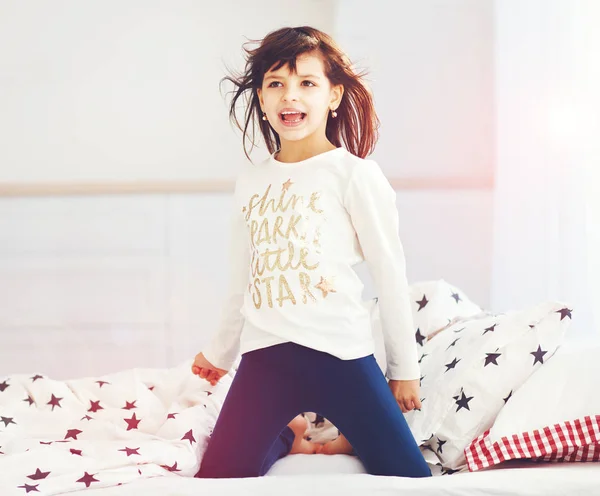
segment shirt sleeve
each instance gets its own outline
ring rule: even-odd
[[[218,329],[207,346],[202,351],[207,360],[217,367],[228,370],[233,366],[238,355],[240,347],[240,338],[244,323],[244,317],[242,313],[242,309],[244,302],[244,295],[248,287],[248,278],[250,262],[249,238],[247,226],[241,211],[237,207],[236,203],[236,210],[233,214],[230,222],[229,273],[228,289]]]
[[[417,347],[407,281],[405,255],[398,231],[399,219],[396,203],[396,193],[384,175],[378,164],[372,160],[363,160],[355,164],[350,176],[344,198],[345,206],[350,216],[367,265],[377,291],[382,332],[385,346],[387,365],[386,378],[396,380],[414,380],[420,378]]]

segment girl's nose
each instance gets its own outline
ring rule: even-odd
[[[289,86],[288,87],[284,92],[283,95],[283,101],[297,101],[297,89]]]

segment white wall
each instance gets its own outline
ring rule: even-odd
[[[0,116],[0,183],[45,183],[92,181],[191,180],[235,177],[243,156],[240,137],[230,126],[219,83],[226,66],[242,70],[242,42],[259,38],[280,27],[308,24],[329,32],[360,68],[367,68],[382,126],[380,143],[374,155],[390,178],[435,178],[441,176],[461,179],[465,183],[489,183],[493,173],[492,0],[374,0],[366,6],[362,0],[304,0],[298,3],[275,0],[210,2],[141,0],[89,2],[66,0],[18,2],[0,0],[0,45],[2,112]],[[255,151],[257,160],[266,154],[263,147]],[[224,92],[233,89],[227,82],[222,88]]]
[[[358,65],[369,69],[375,101],[382,124],[380,142],[373,156],[381,161],[385,171],[394,177],[418,177],[433,178],[441,176],[459,178],[465,184],[492,183],[494,154],[493,45],[493,2],[489,0],[377,0],[366,3],[362,0],[340,0],[335,21],[336,39],[357,59]]]
[[[569,329],[568,340],[600,340],[600,294],[598,290],[600,233],[598,221],[600,214],[600,140],[600,3],[596,0],[525,0],[518,2],[499,0],[495,2],[494,28],[495,98],[497,105],[496,172],[493,263],[491,298],[494,309],[521,308],[546,299],[561,299],[573,307],[573,321]]]
[[[238,137],[232,132],[219,86],[226,65],[241,69],[242,43],[263,36],[275,27],[308,23],[329,32],[333,25],[333,2],[329,0],[306,0],[286,3],[279,0],[231,0],[220,2],[185,0],[105,0],[98,2],[67,0],[17,2],[0,0],[0,90],[2,94],[2,110],[0,118],[0,181],[24,183],[75,181],[94,181],[187,180],[235,176],[243,155]]]
[[[375,156],[389,178],[448,178],[464,185],[463,189],[398,190],[400,233],[406,249],[409,281],[443,278],[465,290],[476,302],[488,307],[491,264],[492,191],[486,188],[492,173],[491,34],[490,1],[370,2],[368,10],[359,2],[228,2],[210,6],[208,2],[105,2],[93,4],[68,1],[54,2],[51,10],[0,0],[3,12],[1,32],[12,41],[2,53],[4,67],[13,68],[0,79],[0,90],[8,110],[0,115],[0,179],[23,182],[112,179],[120,179],[150,177],[157,179],[230,177],[242,157],[240,136],[229,127],[225,105],[215,88],[222,73],[221,57],[234,65],[244,38],[257,38],[282,25],[310,24],[331,32],[350,56],[371,70],[383,135]],[[43,372],[57,378],[106,373],[124,368],[173,365],[196,354],[216,328],[225,290],[229,193],[217,194],[168,194],[0,198],[0,365],[0,375],[18,372]],[[149,95],[138,83],[143,75],[159,77],[167,67],[179,76],[183,95],[163,93],[154,79],[151,87],[161,95],[148,107]],[[189,48],[183,55],[167,59],[176,67],[166,66],[165,40],[179,27],[187,34],[177,39]],[[127,74],[125,55],[145,57]],[[365,298],[374,293],[364,266],[359,268],[367,283]],[[218,38],[205,37],[219,26]],[[126,43],[117,50],[114,38]]]

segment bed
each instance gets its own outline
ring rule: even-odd
[[[289,455],[277,461],[264,477],[237,479],[194,479],[204,447],[202,440],[214,424],[231,380],[228,374],[214,389],[189,373],[190,361],[177,367],[169,369],[132,369],[101,377],[82,378],[70,381],[54,381],[46,377],[14,376],[0,381],[4,385],[0,398],[10,392],[14,398],[0,403],[0,495],[5,496],[33,493],[48,495],[84,492],[89,495],[114,496],[135,494],[154,495],[245,494],[267,495],[322,494],[364,494],[465,495],[480,494],[532,496],[573,495],[600,495],[600,462],[543,462],[528,460],[510,460],[472,472],[466,470],[442,473],[431,452],[422,450],[435,475],[425,479],[375,476],[366,473],[359,458],[347,455]],[[40,406],[30,418],[24,414],[30,407],[18,386],[24,382],[31,399],[37,399]],[[97,423],[94,432],[82,426],[80,434],[72,429],[90,422],[85,417],[93,417]],[[135,392],[136,417],[124,406],[133,406],[128,399]],[[62,409],[64,414],[51,423],[47,419]],[[530,379],[532,385],[545,379],[539,375]],[[554,359],[554,369],[564,369],[559,360]],[[514,409],[519,407],[519,395],[515,394]],[[131,429],[133,417],[142,421]],[[157,397],[167,408],[157,408]],[[585,402],[586,408],[597,408],[596,404]],[[28,435],[16,428],[27,429]],[[118,391],[109,389],[118,385]]]
[[[545,302],[531,308],[499,315],[481,311],[475,306],[460,318],[431,305],[433,318],[422,311],[416,336],[421,354],[421,370],[429,379],[422,382],[425,409],[404,414],[433,475],[428,478],[381,477],[367,474],[357,456],[291,454],[277,461],[264,477],[237,479],[194,479],[225,397],[235,376],[236,366],[214,386],[191,374],[192,359],[167,369],[130,369],[111,374],[60,381],[36,372],[0,377],[0,496],[35,494],[51,495],[83,492],[100,496],[139,494],[149,495],[248,494],[341,494],[488,495],[600,495],[600,397],[597,393],[597,379],[600,375],[600,344],[564,346],[564,337],[570,323],[572,308],[563,302]],[[431,296],[433,290],[418,286],[414,291],[427,292],[430,303],[451,301],[452,312],[467,299],[436,284],[440,299]],[[449,361],[460,355],[462,366],[447,375]],[[464,409],[458,395],[466,391],[473,400]],[[435,339],[423,339],[423,334],[439,333]],[[335,430],[323,423],[323,434]],[[385,356],[379,353],[379,360],[385,369]],[[440,322],[450,322],[439,332]]]
[[[197,479],[172,476],[141,480],[117,487],[87,490],[85,494],[92,496],[121,496],[135,494],[150,496],[159,495],[196,496],[201,494],[278,496],[285,492],[286,496],[311,494],[316,496],[320,495],[343,494],[347,496],[372,494],[389,495],[408,494],[422,496],[450,495],[455,496],[491,495],[498,496],[527,496],[600,495],[600,463],[534,463],[522,461],[511,461],[486,470],[419,479],[374,476],[365,474],[360,463],[354,458],[347,455],[305,455],[299,454],[286,457],[278,461],[267,475],[261,478],[233,479]]]

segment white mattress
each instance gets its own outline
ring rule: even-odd
[[[162,496],[173,495],[182,496],[215,495],[306,496],[357,495],[375,494],[379,496],[405,494],[424,496],[450,495],[455,496],[470,496],[477,494],[500,496],[553,496],[571,495],[600,496],[600,463],[533,463],[525,461],[511,461],[494,468],[471,473],[465,472],[419,479],[409,478],[373,476],[365,473],[362,464],[357,458],[344,455],[306,455],[298,454],[288,456],[278,461],[265,477],[238,479],[199,479],[174,475],[141,480],[117,487],[85,490],[85,496],[122,496],[136,494],[147,496]]]

